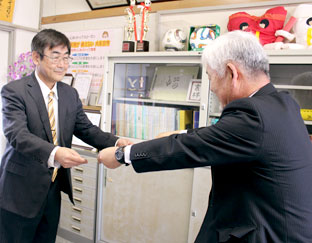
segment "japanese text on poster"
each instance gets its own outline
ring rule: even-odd
[[[109,29],[105,30],[93,30],[89,31],[69,32],[65,33],[69,39],[71,43],[71,56],[74,58],[68,70],[68,72],[73,74],[74,77],[78,73],[84,73],[92,75],[92,79],[90,88],[89,92],[98,93],[104,76],[104,64],[105,58],[109,53],[114,52],[121,51],[121,42],[118,40],[122,40],[122,29]]]
[[[15,0],[0,0],[0,20],[8,22],[12,22],[13,14],[14,10]]]

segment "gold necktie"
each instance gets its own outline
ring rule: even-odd
[[[57,140],[55,124],[55,117],[54,113],[53,100],[54,93],[52,90],[49,94],[48,108],[48,112],[50,124],[51,130],[52,132],[52,136],[54,145],[58,145]],[[56,167],[54,167],[52,178],[52,182],[54,182],[57,175],[57,172],[58,168]]]

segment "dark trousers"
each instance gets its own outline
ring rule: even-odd
[[[60,214],[61,196],[60,192],[58,179],[56,179],[55,182],[51,184],[47,197],[42,208],[37,216],[33,218],[26,218],[0,208],[0,243],[55,243]]]

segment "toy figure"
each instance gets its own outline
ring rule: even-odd
[[[296,40],[296,44],[302,45],[304,49],[305,48],[312,48],[312,5],[310,4],[300,4],[296,9],[294,13],[294,17],[296,17],[297,21],[293,29],[295,34]]]

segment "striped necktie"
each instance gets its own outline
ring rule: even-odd
[[[48,113],[49,117],[50,125],[51,128],[53,141],[54,145],[58,145],[57,140],[56,130],[55,121],[54,108],[53,103],[53,99],[54,93],[52,90],[49,94],[48,109]],[[52,182],[54,182],[57,175],[57,172],[58,168],[56,167],[54,167],[52,178]]]

